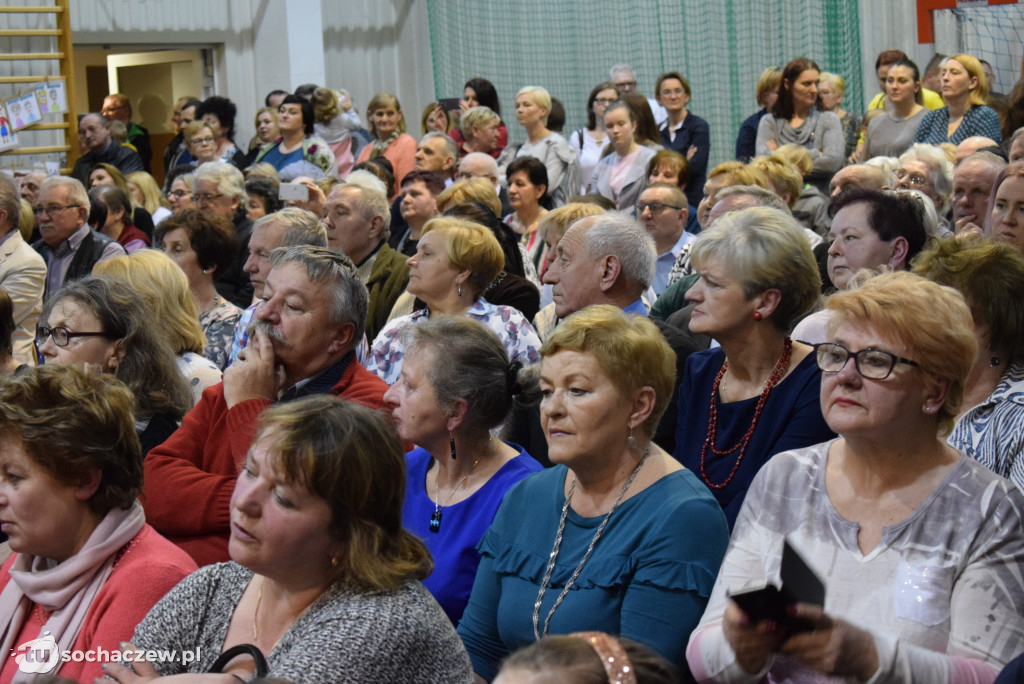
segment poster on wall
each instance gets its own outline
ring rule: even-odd
[[[6,107],[12,130],[17,131],[38,122],[41,118],[36,99],[35,92],[30,93],[30,94],[13,98],[6,101]]]
[[[67,100],[65,84],[63,79],[57,79],[53,80],[48,80],[45,84],[45,88],[47,103],[47,113],[52,113],[62,114],[67,111]],[[37,90],[37,96],[39,91]]]
[[[14,148],[18,146],[17,136],[15,135],[6,107],[3,102],[0,102],[0,151]]]

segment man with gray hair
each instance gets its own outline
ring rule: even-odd
[[[150,451],[145,463],[144,503],[148,522],[191,555],[200,566],[228,560],[229,504],[237,475],[238,464],[251,445],[260,414],[271,405],[328,392],[374,409],[383,408],[387,385],[360,365],[353,350],[362,338],[368,296],[348,258],[322,247],[298,245],[278,248],[271,253],[270,270],[263,285],[263,303],[256,310],[250,329],[250,344],[225,372],[223,382],[206,389],[196,407],[186,416],[180,428],[162,445]]]
[[[305,245],[328,247],[326,231],[316,215],[304,209],[296,207],[288,207],[258,219],[254,224],[248,247],[249,255],[242,269],[249,275],[256,301],[244,310],[235,328],[229,364],[237,358],[240,351],[248,345],[248,329],[255,310],[262,302],[265,281],[270,269],[270,259],[273,251],[281,246]]]
[[[387,199],[383,194],[351,183],[342,183],[332,190],[325,206],[325,222],[329,249],[348,255],[356,267],[357,275],[369,291],[369,303],[366,321],[366,334],[371,342],[384,326],[392,307],[408,283],[409,273],[405,257],[389,246],[391,215]]]
[[[87,222],[91,204],[84,186],[76,179],[63,176],[53,176],[46,179],[41,186],[34,212],[41,238],[31,245],[46,260],[47,270],[45,294],[47,298],[61,288],[65,282],[89,275],[97,262],[126,253],[122,246],[108,237],[90,228]]]
[[[432,131],[427,133],[420,139],[414,159],[414,169],[433,172],[443,178],[446,186],[451,184],[456,168],[458,157],[458,147],[455,141],[446,134]]]
[[[42,307],[46,273],[46,264],[42,257],[24,241],[18,229],[21,207],[18,191],[13,182],[5,174],[0,174],[0,289],[7,293],[13,306],[13,319],[15,327],[12,336],[12,356],[20,364],[34,365],[33,341]]]
[[[1008,165],[1005,161],[991,152],[981,150],[965,158],[954,168],[953,177],[952,197],[954,228],[954,233],[959,234],[972,231],[980,233],[989,213],[990,206],[989,197],[996,177]]]
[[[637,77],[632,67],[627,64],[618,64],[610,68],[609,74],[609,78],[622,94],[633,92],[638,92]],[[668,116],[667,112],[663,106],[654,98],[647,98],[656,122],[659,127],[667,120]]]
[[[89,174],[92,167],[99,163],[107,163],[117,168],[124,174],[147,170],[140,156],[135,150],[122,145],[112,138],[110,130],[110,123],[101,113],[88,113],[80,118],[78,133],[79,145],[87,151],[75,162],[71,175],[85,186],[89,186]]]
[[[543,279],[544,283],[551,284],[556,316],[561,319],[587,306],[598,304],[613,304],[628,313],[647,316],[648,311],[641,297],[654,280],[657,256],[654,241],[645,229],[632,217],[618,212],[583,218],[573,224],[557,244],[555,257],[548,267]]]

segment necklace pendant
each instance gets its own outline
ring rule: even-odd
[[[433,513],[430,520],[429,526],[429,530],[433,533],[438,533],[440,529],[442,518],[442,512],[439,510]]]

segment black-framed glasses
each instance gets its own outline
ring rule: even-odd
[[[659,202],[648,202],[638,201],[635,206],[635,210],[638,215],[643,213],[645,209],[650,209],[652,214],[656,214],[667,208],[673,209],[677,211],[683,209],[680,207]]]
[[[201,202],[208,203],[212,202],[219,198],[223,197],[225,195],[217,193],[219,194],[193,194],[192,197],[193,202],[197,204]]]
[[[619,100],[616,98],[595,98],[594,103],[596,104],[611,105]]]
[[[814,346],[816,361],[819,368],[825,373],[836,373],[843,369],[851,356],[854,358],[856,370],[863,377],[868,379],[881,380],[887,379],[898,362],[918,368],[918,363],[883,350],[867,348],[854,353],[837,343],[819,343]]]
[[[45,214],[51,216],[68,209],[75,208],[80,208],[81,205],[59,205],[51,204],[53,205],[41,206],[37,206],[33,208],[33,214],[38,217]]]
[[[38,326],[36,338],[38,343],[45,342],[47,337],[51,337],[55,345],[59,347],[67,347],[72,339],[78,337],[106,337],[108,334],[101,332],[78,332],[72,331],[65,327],[58,327],[50,328],[43,326]]]
[[[179,199],[191,195],[190,191],[184,190],[172,190],[167,193],[167,196],[177,198]]]

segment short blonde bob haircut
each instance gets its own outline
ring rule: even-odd
[[[169,208],[169,204],[162,194],[160,189],[155,180],[149,173],[142,171],[129,173],[125,177],[127,182],[135,185],[139,190],[143,198],[141,205],[145,210],[151,214],[155,213],[159,208]],[[132,197],[131,192],[128,197]]]
[[[771,66],[764,70],[759,77],[756,84],[756,97],[758,105],[765,106],[765,99],[770,92],[777,91],[781,85],[782,77],[782,68],[779,66]]]
[[[461,115],[459,124],[459,128],[465,138],[468,138],[472,131],[473,127],[478,127],[482,128],[494,122],[500,123],[501,118],[488,107],[482,105],[471,108]]]
[[[540,237],[552,244],[556,244],[576,221],[588,217],[601,215],[607,212],[596,204],[580,202],[566,204],[545,214],[541,219],[538,225],[537,231]]]
[[[199,321],[198,311],[185,274],[178,265],[161,251],[150,249],[142,249],[128,255],[117,256],[97,263],[93,270],[94,274],[107,276],[125,283],[145,300],[146,305],[154,315],[162,332],[176,356],[188,351],[201,354],[206,345],[206,339]]]
[[[471,272],[466,283],[472,290],[472,296],[476,298],[482,294],[504,267],[504,254],[495,236],[491,230],[479,224],[466,220],[447,217],[439,217],[431,220],[423,227],[422,235],[433,230],[442,231],[445,241],[445,251],[452,266],[458,270],[467,270]]]
[[[516,95],[516,101],[523,95],[528,95],[538,107],[545,109],[549,113],[544,116],[543,121],[546,127],[548,120],[548,116],[552,106],[550,93],[545,88],[538,86],[526,86],[518,91]]]
[[[305,488],[310,497],[323,500],[332,511],[328,532],[338,543],[339,555],[320,559],[324,567],[332,570],[337,580],[358,591],[395,591],[408,579],[423,579],[434,569],[431,557],[423,543],[402,527],[402,506],[405,491],[404,450],[394,429],[382,414],[354,402],[344,401],[328,394],[309,397],[271,407],[260,416],[255,444],[266,440],[270,447],[270,466],[288,483]]]
[[[843,76],[829,72],[820,72],[819,77],[819,83],[826,82],[830,83],[835,89],[838,96],[842,98],[845,92],[846,83]]]
[[[448,187],[438,195],[437,200],[438,211],[443,213],[447,208],[469,202],[480,202],[486,206],[497,216],[502,216],[501,203],[496,189],[489,179],[482,177],[463,178]]]
[[[720,259],[731,271],[731,276],[739,281],[748,299],[771,289],[778,290],[781,295],[777,307],[768,319],[780,330],[788,332],[799,319],[810,310],[817,300],[821,290],[821,282],[817,262],[801,227],[793,217],[775,208],[755,207],[725,214],[708,229],[699,234],[693,245],[691,256],[692,263],[699,270],[707,258]]]
[[[944,378],[949,384],[945,399],[937,414],[939,434],[946,434],[952,429],[962,402],[966,379],[976,359],[977,345],[972,329],[972,314],[962,295],[953,288],[941,285],[909,272],[893,272],[870,277],[859,285],[833,295],[826,301],[826,308],[834,312],[827,329],[830,340],[843,323],[869,327],[879,335],[906,348],[904,355],[918,364],[918,369],[928,382],[936,383]]]
[[[768,181],[764,174],[750,166],[738,161],[728,161],[720,164],[712,169],[708,176],[709,180],[726,174],[729,178],[727,185],[755,185],[763,188],[768,189]]]
[[[655,405],[650,415],[640,428],[645,436],[651,437],[669,403],[676,377],[675,354],[655,325],[647,318],[625,314],[620,308],[609,305],[595,305],[584,308],[568,317],[549,335],[541,349],[542,361],[562,350],[594,354],[603,372],[622,394],[631,395],[640,388],[651,387],[655,393]]]
[[[769,156],[756,157],[750,162],[750,166],[761,173],[767,178],[772,190],[785,200],[790,210],[792,210],[799,198],[803,189],[803,176],[798,168],[782,154],[776,152]]]
[[[967,72],[969,76],[977,79],[977,86],[970,91],[969,102],[973,105],[986,105],[991,86],[988,82],[982,66],[980,62],[976,57],[965,54],[958,54],[948,58],[943,64],[943,67],[950,60],[954,60],[960,63]]]

